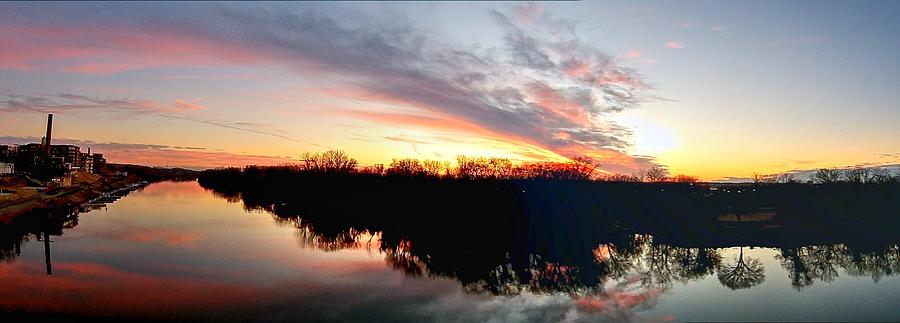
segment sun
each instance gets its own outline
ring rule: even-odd
[[[633,132],[631,140],[632,146],[628,149],[630,154],[639,155],[656,156],[670,151],[678,147],[678,136],[673,130],[646,118],[630,115],[625,115],[615,118],[616,122]]]

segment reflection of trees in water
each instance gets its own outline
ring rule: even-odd
[[[870,276],[876,283],[884,276],[892,275],[900,272],[900,245],[891,245],[880,250],[876,250],[867,252],[852,252],[849,258],[849,264],[845,267],[849,275],[856,276]]]
[[[782,248],[780,254],[776,255],[776,259],[780,260],[782,267],[787,271],[793,287],[797,289],[801,289],[812,284],[816,280],[831,282],[838,276],[837,267],[843,267],[846,263],[846,258],[848,251],[846,247],[842,245],[834,245],[830,246],[811,246],[795,248]]]
[[[3,232],[0,236],[0,260],[1,260],[7,263],[11,263],[15,261],[21,253],[21,245],[31,240],[31,236],[27,234],[8,232]]]
[[[845,273],[851,276],[870,276],[874,282],[878,282],[883,276],[896,274],[900,269],[900,245],[890,245],[886,247],[881,247],[857,249],[851,248],[844,244],[833,244],[835,245],[809,246],[790,248],[782,248],[780,254],[776,256],[782,266],[788,273],[793,287],[799,289],[812,285],[815,281],[832,282],[839,276],[839,270],[844,269]]]
[[[635,235],[633,238],[618,246],[611,243],[602,244],[593,251],[594,259],[600,269],[599,271],[615,279],[623,279],[627,277],[639,277],[643,285],[654,286],[666,286],[676,282],[684,282],[702,278],[713,273],[721,258],[715,249],[705,248],[686,248],[654,243],[650,235]]]
[[[230,203],[238,203],[242,201],[242,196],[240,192],[229,192],[219,191],[208,189],[204,189],[209,192],[210,192],[215,196],[223,199]]]
[[[765,280],[764,268],[760,260],[753,258],[745,258],[743,254],[743,247],[741,247],[738,256],[733,263],[729,263],[721,264],[717,270],[717,276],[722,285],[727,287],[733,290],[749,288],[757,285],[761,283]]]
[[[765,282],[765,273],[761,260],[745,257],[742,247],[734,261],[725,263],[716,248],[687,248],[654,242],[651,235],[637,234],[613,242],[601,243],[589,253],[590,261],[562,262],[532,253],[527,255],[524,262],[512,261],[509,252],[501,259],[492,258],[476,248],[468,248],[449,240],[436,243],[414,245],[415,241],[405,239],[382,241],[383,233],[352,228],[324,226],[322,231],[298,217],[274,217],[280,223],[298,228],[298,239],[302,246],[328,251],[351,249],[377,250],[385,255],[386,262],[396,269],[414,277],[445,277],[459,280],[468,292],[513,295],[524,293],[564,293],[581,297],[598,297],[619,283],[636,284],[647,290],[665,291],[675,283],[685,283],[715,274],[722,285],[734,290],[749,288]],[[788,273],[794,287],[799,289],[818,281],[830,282],[837,278],[842,268],[851,276],[871,276],[876,283],[882,276],[896,274],[900,269],[900,247],[893,245],[879,250],[858,252],[840,244],[836,245],[785,248],[776,257]]]
[[[860,240],[860,232],[867,232],[867,220],[877,219],[880,227],[896,228],[900,223],[883,223],[885,216],[897,207],[885,204],[896,191],[867,194],[861,191],[807,186],[756,187],[750,196],[671,186],[613,185],[571,182],[515,181],[457,181],[453,180],[372,178],[358,179],[330,176],[271,177],[242,174],[239,178],[222,178],[220,185],[234,193],[221,195],[231,201],[243,200],[245,209],[272,212],[281,223],[297,227],[300,245],[331,251],[352,248],[371,248],[384,254],[388,263],[410,275],[453,278],[470,291],[503,294],[559,292],[580,295],[595,294],[611,282],[634,280],[646,288],[667,288],[673,284],[706,278],[715,274],[722,284],[732,289],[748,288],[760,284],[766,277],[759,260],[747,258],[741,253],[725,264],[716,247],[741,245],[760,246],[802,246],[843,241],[850,243]],[[779,256],[795,286],[806,286],[817,280],[832,281],[842,269],[852,275],[871,275],[874,279],[897,272],[896,249],[856,252],[847,247],[786,247]],[[715,219],[725,212],[755,212],[763,202],[779,210],[779,217],[763,229],[751,221],[724,231]],[[852,212],[864,215],[857,221],[834,215]],[[894,234],[882,234],[884,240],[892,241]],[[851,210],[846,205],[867,206]],[[811,218],[818,222],[816,226],[809,226]],[[882,188],[870,187],[869,191],[877,192]],[[863,198],[873,203],[860,203]]]
[[[39,209],[30,214],[18,217],[10,224],[0,224],[0,260],[7,263],[13,263],[21,254],[21,249],[22,245],[30,241],[37,240],[42,240],[40,235],[47,234],[56,236],[62,234],[63,229],[70,229],[78,226],[78,212],[73,209]]]
[[[296,234],[300,246],[306,248],[313,248],[327,252],[336,251],[347,249],[379,249],[381,240],[380,233],[373,233],[368,230],[359,230],[354,228],[350,228],[327,232],[313,231],[312,225],[306,222],[300,217],[281,217],[272,215],[273,219],[279,224],[297,228]]]
[[[384,248],[380,250],[385,254],[386,261],[395,269],[403,271],[406,275],[414,277],[421,277],[424,271],[425,264],[417,256],[412,253],[411,244],[409,241],[402,241],[391,248]],[[373,236],[378,236],[380,241],[380,233]]]

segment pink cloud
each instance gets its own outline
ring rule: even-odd
[[[537,105],[542,109],[543,113],[552,115],[566,119],[574,124],[582,126],[591,126],[590,116],[585,108],[579,103],[567,98],[558,91],[545,85],[534,85],[530,87],[530,94]]]
[[[190,111],[203,110],[207,108],[199,103],[193,103],[180,99],[176,99],[172,105],[172,109],[176,111]],[[198,102],[203,100],[194,100]]]
[[[95,74],[110,74],[137,69],[171,66],[214,66],[229,63],[259,63],[267,60],[264,53],[215,39],[200,37],[187,33],[154,29],[131,29],[120,25],[115,28],[82,25],[78,26],[7,26],[0,30],[0,68],[27,70],[48,70],[60,72]]]
[[[102,230],[88,230],[96,232],[88,232],[109,240],[137,242],[142,243],[157,243],[161,242],[170,247],[180,248],[195,249],[198,242],[202,240],[201,235],[197,232],[164,228],[143,228],[124,225],[115,227],[110,229],[105,228]]]
[[[534,22],[537,18],[543,11],[543,7],[538,4],[531,2],[525,4],[518,7],[517,12],[517,17],[521,23],[530,23]]]
[[[685,48],[685,46],[684,42],[676,41],[669,41],[665,43],[664,42],[664,46],[671,49],[681,49]]]
[[[108,161],[115,163],[137,164],[151,166],[158,166],[181,167],[195,169],[202,169],[226,166],[262,165],[274,165],[294,163],[298,160],[285,157],[238,154],[223,152],[203,151],[168,149],[107,149],[102,152]]]
[[[29,112],[58,113],[88,111],[106,111],[138,113],[157,113],[193,111],[207,109],[197,101],[191,102],[181,99],[176,99],[170,104],[166,105],[153,100],[139,99],[118,99],[102,98],[84,95],[66,93],[56,94],[44,94],[8,91],[7,93],[0,92],[0,106],[7,112]]]
[[[164,308],[171,312],[187,312],[205,307],[225,307],[245,304],[265,295],[262,290],[238,284],[168,276],[157,276],[127,271],[97,263],[75,263],[57,262],[53,264],[54,276],[49,279],[38,266],[22,262],[0,266],[0,282],[5,287],[0,293],[0,307],[7,309],[26,309],[53,312],[63,312],[84,315],[139,315],[146,318],[166,315],[158,311]],[[209,295],[218,295],[215,297],[204,297]]]
[[[642,55],[641,51],[634,49],[632,49],[622,55],[627,58],[637,58],[641,56]]]

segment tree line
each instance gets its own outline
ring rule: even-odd
[[[846,169],[830,168],[822,168],[809,175],[807,183],[820,184],[853,183],[875,184],[896,183],[900,183],[900,170],[896,175],[891,174],[889,169],[882,167],[872,168],[855,167]],[[768,175],[754,174],[753,179],[754,183],[800,183],[800,181],[794,174],[788,173]]]
[[[455,179],[532,180],[584,180],[622,182],[667,182],[690,183],[699,182],[696,176],[680,175],[670,176],[665,168],[657,166],[628,175],[622,174],[609,174],[600,170],[600,164],[591,158],[579,156],[574,157],[566,162],[530,162],[516,163],[507,158],[458,156],[454,165],[447,161],[407,158],[393,159],[390,164],[379,164],[362,166],[353,158],[341,150],[331,150],[320,153],[302,153],[300,163],[277,166],[301,172],[328,174],[352,174],[394,177],[442,178]]]

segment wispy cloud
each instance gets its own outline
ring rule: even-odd
[[[623,54],[624,57],[629,58],[637,58],[641,57],[642,54],[640,50],[632,49]]]
[[[288,135],[287,132],[268,125],[250,122],[229,121],[205,119],[188,115],[182,112],[204,110],[208,108],[200,103],[201,99],[188,100],[176,99],[169,105],[163,105],[151,100],[131,99],[116,99],[100,98],[74,94],[47,94],[18,92],[6,90],[0,90],[0,113],[7,112],[74,113],[89,111],[99,111],[115,113],[142,114],[181,120],[278,138],[294,142],[305,143],[305,142]],[[310,145],[324,147],[317,144]]]
[[[713,32],[717,32],[724,31],[728,29],[728,26],[720,25],[712,25],[714,26],[710,26],[709,30]]]
[[[166,114],[160,114],[159,117],[181,120],[234,130],[248,132],[273,137],[299,143],[306,143],[306,142],[287,135],[285,131],[281,131],[270,126],[257,123],[224,121],[220,120],[204,119],[190,116]],[[322,146],[317,144],[310,144],[316,146]]]
[[[671,49],[681,49],[685,48],[685,46],[684,42],[678,41],[669,41],[664,43],[664,46]]]
[[[52,94],[18,92],[9,90],[0,90],[0,112],[27,112],[58,113],[92,111],[100,111],[143,114],[152,113],[167,113],[193,111],[206,109],[206,107],[197,102],[192,102],[181,99],[176,99],[170,104],[164,104],[151,100],[127,99],[116,99],[100,98],[68,93]]]
[[[92,152],[101,153],[111,162],[118,163],[128,163],[152,166],[184,167],[194,169],[202,169],[223,166],[241,166],[250,164],[265,165],[274,165],[293,162],[297,160],[280,156],[269,156],[246,154],[238,154],[212,150],[205,147],[194,147],[174,146],[158,144],[103,142],[64,138],[54,138],[54,143],[75,145],[84,149],[91,148]],[[0,144],[19,144],[40,142],[41,138],[24,136],[0,136]]]

